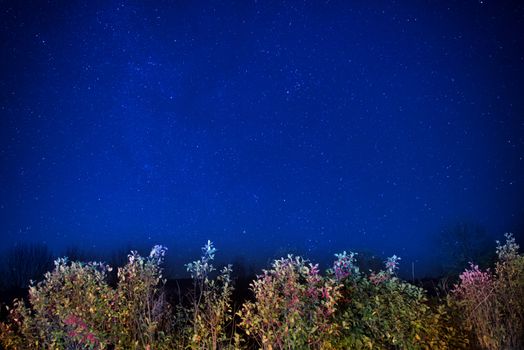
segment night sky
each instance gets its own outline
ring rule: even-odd
[[[415,260],[420,266],[432,262],[439,232],[460,220],[482,226],[495,239],[524,227],[524,8],[522,1],[262,1],[11,1],[0,1],[0,234],[4,248],[23,242],[43,242],[58,252],[74,245],[100,252],[133,245],[149,247],[159,243],[169,246],[168,254],[185,261],[195,258],[207,239],[214,241],[223,260],[244,256],[249,263],[294,252],[319,261],[343,250],[368,250],[381,255],[399,254],[406,265]]]

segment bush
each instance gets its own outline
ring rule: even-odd
[[[465,346],[465,339],[449,323],[449,316],[445,307],[440,305],[434,312],[429,306],[424,290],[401,280],[395,276],[400,258],[393,256],[386,261],[386,269],[377,273],[361,274],[354,264],[354,254],[349,255],[345,253],[336,255],[337,259],[331,272],[342,285],[341,291],[342,297],[336,316],[336,322],[341,326],[341,334],[336,343],[337,348],[366,349],[418,349],[422,348],[439,349],[457,349]]]
[[[138,348],[142,349],[148,346],[157,348],[170,343],[167,335],[171,332],[172,316],[170,305],[166,302],[163,288],[158,288],[166,282],[162,278],[162,271],[161,267],[167,248],[157,245],[152,250],[148,258],[141,257],[136,251],[132,251],[128,258],[128,262],[123,268],[119,268],[118,273],[117,299],[118,321],[121,328],[118,333],[118,341],[117,345],[127,349],[132,348]]]
[[[317,266],[300,257],[289,256],[277,260],[251,283],[253,300],[245,302],[238,313],[233,314],[231,297],[233,290],[230,264],[217,272],[213,264],[216,250],[210,240],[202,249],[202,258],[185,265],[193,281],[187,301],[173,307],[166,301],[161,267],[166,251],[164,246],[155,246],[147,258],[132,250],[124,267],[118,268],[116,286],[108,284],[107,277],[112,268],[102,263],[69,262],[66,258],[56,260],[54,270],[45,274],[43,281],[29,287],[28,303],[15,299],[6,323],[0,323],[0,346],[7,349],[236,349],[257,345],[264,349],[458,349],[475,346],[487,349],[524,349],[524,256],[520,255],[513,236],[508,234],[505,243],[497,246],[498,261],[494,270],[482,270],[474,264],[460,275],[460,280],[445,302],[429,302],[423,289],[401,280],[396,275],[400,258],[395,256],[388,258],[383,269],[377,272],[362,273],[356,265],[356,253],[338,253],[332,268],[322,277]],[[246,339],[242,339],[234,325],[237,319]],[[466,331],[472,337],[471,343],[466,336]]]
[[[326,349],[330,347],[332,337],[336,332],[337,328],[333,321],[335,305],[339,295],[338,288],[332,279],[323,278],[319,273],[318,265],[314,265],[299,257],[290,256],[274,261],[271,270],[265,270],[251,285],[255,298],[255,302],[246,302],[238,314],[241,318],[240,327],[245,330],[246,334],[253,336],[261,347],[265,349]]]
[[[470,263],[470,268],[465,270],[460,276],[460,280],[453,290],[451,301],[462,313],[462,320],[465,326],[472,334],[478,346],[484,349],[515,349],[524,347],[524,256],[518,253],[519,246],[516,244],[512,234],[505,234],[506,242],[502,245],[497,241],[497,252],[498,260],[495,267],[495,274],[489,270],[481,271],[477,265]]]
[[[29,289],[29,307],[21,300],[16,300],[9,314],[9,322],[0,326],[0,342],[6,349],[81,349],[114,347],[118,349],[143,349],[149,347],[162,348],[169,340],[163,331],[169,327],[169,309],[165,303],[158,287],[161,277],[160,264],[166,249],[156,245],[148,258],[142,258],[135,252],[130,253],[128,265],[119,270],[119,285],[115,290],[106,283],[106,274],[111,268],[101,263],[68,262],[65,258],[56,260],[54,270],[45,274],[44,281]]]
[[[190,272],[193,282],[193,289],[190,296],[192,308],[187,312],[191,314],[190,320],[191,324],[191,339],[190,343],[192,348],[205,349],[215,349],[229,345],[229,340],[226,334],[226,327],[232,319],[231,298],[233,290],[231,278],[232,266],[228,265],[222,269],[216,279],[211,279],[211,273],[216,270],[212,263],[216,250],[210,240],[202,249],[202,254],[201,259],[186,264],[187,271]]]
[[[30,349],[51,348],[79,348],[100,347],[111,342],[110,336],[112,323],[105,320],[112,318],[111,312],[114,308],[115,293],[104,283],[105,275],[108,267],[101,264],[85,264],[74,262],[69,264],[67,259],[56,259],[54,271],[46,273],[44,281],[35,286],[29,288],[29,307],[21,300],[16,300],[9,316],[12,323],[3,326],[1,339],[6,348],[26,348]]]

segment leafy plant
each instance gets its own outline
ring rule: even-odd
[[[0,325],[0,342],[7,349],[96,349],[112,346],[118,349],[143,349],[149,347],[161,348],[170,342],[164,331],[169,330],[170,318],[169,309],[158,286],[161,280],[161,271],[160,267],[166,248],[156,245],[148,258],[142,258],[135,252],[130,253],[128,263],[118,271],[119,283],[116,289],[110,287],[106,282],[107,272],[112,269],[103,263],[92,263],[70,262],[65,258],[56,259],[54,271],[46,273],[43,281],[29,288],[29,307],[21,300],[15,300],[14,305],[9,314],[9,322]]]
[[[277,260],[251,283],[253,299],[244,303],[239,312],[233,314],[231,301],[233,289],[231,264],[218,271],[213,266],[216,250],[210,241],[203,247],[200,259],[185,265],[193,280],[188,304],[181,303],[173,307],[166,300],[161,266],[167,249],[156,245],[147,258],[131,251],[125,265],[118,269],[116,287],[106,283],[110,266],[102,263],[69,262],[66,258],[56,259],[54,270],[45,274],[43,281],[30,286],[28,303],[16,299],[10,309],[7,322],[0,323],[0,345],[7,349],[246,349],[255,343],[264,349],[458,349],[476,346],[486,349],[515,349],[524,347],[524,260],[512,235],[507,234],[505,244],[497,243],[498,260],[493,271],[481,269],[473,264],[460,275],[459,282],[446,299],[429,301],[424,290],[402,280],[396,275],[400,258],[394,255],[386,260],[384,269],[364,274],[357,266],[357,255],[353,252],[337,254],[332,268],[322,277],[317,266],[302,258],[290,255]],[[245,336],[243,340],[234,325],[234,320],[240,320],[239,327]],[[466,331],[472,336],[473,343],[466,336]]]
[[[470,268],[465,270],[460,276],[460,281],[454,288],[450,301],[462,312],[462,319],[466,328],[471,331],[476,342],[483,349],[515,349],[524,347],[524,256],[518,254],[519,247],[516,243],[512,234],[505,234],[506,240],[505,244],[497,243],[497,252],[498,260],[495,267],[495,274],[489,270],[483,271],[476,265],[470,262]]]
[[[342,260],[346,259],[346,254],[338,254],[332,272],[334,276],[342,285],[341,291],[342,297],[336,316],[336,322],[341,326],[341,336],[337,338],[336,348],[369,349],[418,349],[422,348],[445,349],[449,348],[456,349],[464,346],[465,340],[456,330],[448,324],[449,319],[446,309],[440,305],[436,310],[432,310],[428,303],[424,290],[401,280],[395,276],[400,258],[394,255],[386,260],[386,269],[377,273],[373,272],[368,275],[360,273],[344,274],[337,273]]]
[[[158,287],[166,282],[162,279],[162,271],[161,267],[167,248],[156,244],[147,258],[142,257],[134,250],[128,256],[128,263],[118,270],[118,285],[116,291],[117,321],[120,326],[117,344],[125,348],[143,348],[168,342],[165,332],[170,330],[172,315],[170,305],[166,302],[163,288]]]
[[[186,264],[187,271],[190,272],[193,280],[193,290],[191,294],[192,308],[192,314],[191,321],[192,329],[191,344],[192,348],[207,349],[216,349],[220,346],[224,346],[229,342],[225,332],[228,324],[232,319],[231,297],[233,290],[231,278],[232,266],[228,265],[222,269],[216,279],[212,279],[211,275],[215,268],[212,263],[214,259],[216,250],[210,240],[202,248],[202,255],[200,259]]]
[[[6,348],[22,349],[59,348],[89,348],[105,346],[115,340],[111,336],[114,332],[113,323],[106,321],[112,319],[112,311],[116,309],[113,301],[116,294],[104,281],[109,267],[98,263],[83,264],[78,262],[69,263],[66,259],[56,259],[55,268],[52,272],[45,273],[45,280],[29,288],[29,307],[21,300],[16,300],[9,316],[11,323],[2,325],[2,334],[0,338]]]
[[[245,330],[246,334],[253,336],[263,349],[328,349],[331,345],[331,339],[337,330],[333,317],[335,310],[335,305],[339,296],[338,288],[334,280],[322,277],[319,272],[318,267],[301,258],[290,256],[274,261],[270,270],[265,270],[251,285],[255,298],[255,302],[246,302],[238,314],[241,318],[240,327]]]

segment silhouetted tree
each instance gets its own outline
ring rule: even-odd
[[[494,240],[490,238],[486,230],[479,225],[466,222],[458,222],[441,230],[439,237],[440,252],[439,253],[440,268],[443,269],[444,274],[457,274],[467,267],[470,261],[485,267],[492,264],[495,258],[494,251]]]
[[[86,250],[77,246],[69,246],[65,251],[63,255],[68,258],[69,261],[75,261],[86,262],[93,261],[95,260],[93,254]]]
[[[31,280],[37,281],[42,279],[44,273],[53,269],[53,257],[48,247],[44,244],[20,244],[8,250],[4,258],[2,278],[4,282],[4,288],[27,288]]]

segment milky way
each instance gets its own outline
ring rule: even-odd
[[[273,2],[261,1],[213,2],[65,1],[35,2],[3,1],[0,5],[0,231],[6,247],[21,242],[44,242],[58,251],[75,244],[96,251],[136,244],[147,247],[160,243],[170,247],[170,254],[181,259],[195,255],[207,239],[214,241],[221,255],[263,262],[274,255],[295,252],[320,260],[342,250],[368,250],[381,254],[399,254],[407,261],[429,262],[440,232],[460,220],[484,227],[494,240],[506,231],[522,232],[524,227],[524,36],[524,6],[517,2],[495,1],[339,1]]]

